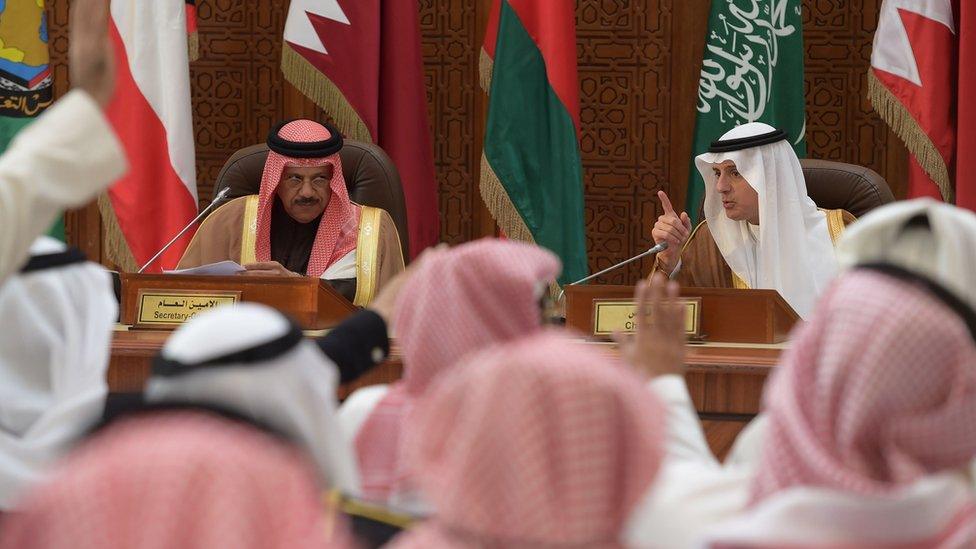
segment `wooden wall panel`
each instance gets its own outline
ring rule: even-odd
[[[241,148],[264,141],[271,127],[290,113],[285,112],[284,90],[285,84],[279,68],[281,51],[281,32],[285,18],[281,3],[257,2],[242,2],[235,0],[208,0],[199,3],[198,15],[200,42],[200,59],[190,64],[191,86],[197,166],[198,195],[202,204],[209,203],[217,173],[228,157]]]
[[[907,188],[907,151],[902,143],[875,113],[867,98],[867,76],[874,34],[882,0],[803,0],[803,15],[806,81],[808,157],[842,161],[870,167],[885,177],[898,197],[904,196]]]
[[[706,0],[577,0],[577,23],[587,237],[591,270],[600,269],[650,246],[650,228],[661,209],[654,194],[661,188],[682,204],[688,175],[697,81],[710,2]],[[270,126],[281,118],[298,116],[323,117],[322,111],[283,80],[279,67],[280,38],[288,3],[271,1],[201,0],[199,4],[201,59],[191,65],[199,192],[203,203],[211,196],[213,180],[226,158],[239,148],[263,140]],[[426,80],[438,182],[442,240],[460,243],[494,231],[477,191],[485,101],[478,84],[478,60],[489,0],[418,0]],[[905,187],[905,149],[869,107],[866,97],[866,73],[881,0],[803,0],[809,156],[865,164],[885,176],[900,195]],[[49,5],[56,93],[67,90],[67,0],[51,0]],[[68,216],[68,237],[99,258],[97,209],[89,208]],[[604,283],[630,283],[650,268],[647,262],[605,277]]]
[[[584,0],[577,5],[577,30],[581,92],[581,149],[584,167],[585,207],[589,261],[592,270],[603,269],[651,243],[649,220],[657,217],[658,202],[655,195],[658,189],[670,190],[671,175],[669,156],[671,138],[672,70],[672,0],[649,0],[645,2]],[[635,280],[650,269],[650,262],[642,265],[636,263],[602,278],[604,283],[621,284]]]
[[[481,94],[478,82],[478,56],[480,49],[478,22],[478,13],[484,3],[470,0],[420,0],[420,21],[428,102],[430,107],[436,173],[438,181],[442,240],[454,244],[465,242],[477,236],[475,215],[480,197],[477,187],[473,183],[479,176],[481,117],[479,113]]]

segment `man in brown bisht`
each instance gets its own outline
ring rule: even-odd
[[[360,306],[368,304],[380,286],[405,267],[396,226],[388,213],[380,208],[362,206],[351,202],[343,175],[339,152],[343,144],[342,136],[335,128],[309,120],[300,119],[279,124],[268,136],[269,152],[262,177],[259,194],[237,198],[220,207],[202,223],[179,264],[181,269],[227,260],[240,262],[246,270],[245,275],[310,276],[324,279],[344,296]]]
[[[710,146],[709,151],[694,158],[705,184],[704,221],[693,229],[687,213],[676,214],[665,193],[659,192],[665,212],[654,225],[651,235],[655,242],[668,242],[669,248],[657,255],[654,269],[678,281],[682,286],[703,287],[775,289],[803,319],[810,314],[817,299],[838,271],[832,243],[855,218],[844,210],[820,210],[808,195],[801,165],[784,132],[762,123],[754,122],[733,128]]]

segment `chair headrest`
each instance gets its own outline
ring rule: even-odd
[[[844,209],[859,218],[869,211],[895,200],[889,186],[881,176],[869,168],[835,161],[808,159],[801,159],[800,161],[809,195],[818,206],[825,209]]]

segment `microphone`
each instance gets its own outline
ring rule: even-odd
[[[598,272],[573,282],[569,283],[563,286],[568,286],[577,285],[586,282],[623,266],[650,255],[658,253],[667,249],[668,245],[666,241],[662,241],[649,249],[637,255],[622,261]],[[562,299],[564,293],[564,289],[557,298],[557,302]]]
[[[140,274],[144,272],[146,268],[156,261],[167,249],[184,235],[187,230],[188,230],[203,217],[221,200],[230,192],[230,187],[226,187],[218,193],[210,204],[205,208],[192,220],[171,240],[165,245],[145,264],[136,272]]]

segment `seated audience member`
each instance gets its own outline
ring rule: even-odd
[[[976,448],[976,311],[940,284],[892,264],[858,267],[842,276],[825,295],[809,322],[798,328],[783,364],[768,384],[764,397],[764,412],[768,423],[752,488],[750,509],[745,515],[713,530],[707,547],[897,547],[956,548],[976,546],[976,493],[969,470]]]
[[[82,252],[67,249],[63,243],[47,237],[41,237],[31,246],[31,259],[0,288],[0,315],[5,319],[0,334],[0,510],[8,510],[23,490],[42,478],[52,464],[70,449],[76,439],[101,417],[107,391],[106,377],[111,336],[118,310],[109,273],[99,265],[85,261]]]
[[[554,332],[545,332],[489,348],[469,358],[464,367],[447,372],[417,404],[407,429],[405,455],[417,472],[418,484],[435,509],[432,518],[397,537],[390,547],[619,547],[622,527],[641,495],[652,486],[663,454],[664,421],[662,405],[642,387],[641,379],[607,353]]]
[[[837,251],[840,268],[847,269],[861,264],[890,263],[924,276],[940,284],[972,307],[976,307],[976,216],[970,211],[925,198],[895,202],[872,211],[852,226],[838,243]],[[766,420],[764,415],[760,415],[741,432],[725,462],[753,469],[758,463],[762,437],[765,430]]]
[[[396,304],[394,327],[404,360],[403,379],[391,386],[372,386],[355,391],[340,408],[340,416],[345,432],[355,444],[365,498],[417,513],[428,510],[413,481],[412,475],[401,455],[406,419],[433,380],[457,364],[464,355],[490,345],[534,334],[543,324],[542,298],[560,269],[559,261],[552,253],[533,245],[497,239],[483,239],[426,255],[402,289]]]
[[[155,361],[145,392],[145,399],[148,406],[206,408],[260,422],[288,436],[309,453],[318,469],[321,487],[336,488],[347,493],[358,494],[358,478],[352,450],[346,442],[335,416],[338,375],[337,367],[312,341],[303,337],[302,331],[282,314],[266,306],[243,302],[232,307],[222,307],[197,315],[174,332]]]
[[[226,260],[240,262],[252,275],[307,276],[325,279],[343,295],[358,305],[369,304],[376,290],[405,266],[396,227],[388,213],[381,209],[356,204],[350,201],[339,154],[343,144],[342,136],[335,128],[303,119],[278,124],[268,136],[269,152],[262,177],[259,194],[238,198],[220,207],[203,222],[179,263],[180,269]]]
[[[71,547],[77,549],[197,549],[227,547],[247,549],[354,548],[345,521],[323,502],[312,462],[297,448],[283,437],[247,421],[200,411],[173,410],[119,418],[97,432],[55,470],[50,481],[38,487],[0,527],[0,549],[51,549]]]
[[[854,218],[844,210],[821,211],[809,197],[799,161],[784,132],[755,121],[732,129],[711,145],[708,152],[696,157],[695,163],[705,182],[704,221],[692,230],[688,214],[676,214],[665,192],[658,192],[665,210],[654,225],[652,236],[656,242],[668,242],[669,248],[656,256],[654,269],[679,281],[682,286],[704,287],[774,289],[804,318],[810,314],[817,299],[835,275],[837,268],[832,242]]]
[[[23,264],[34,239],[50,227],[62,210],[84,205],[126,172],[126,161],[121,145],[101,110],[111,99],[115,87],[114,56],[108,32],[108,0],[76,0],[72,2],[69,48],[70,76],[74,89],[56,102],[30,125],[20,131],[0,157],[0,284]]]

